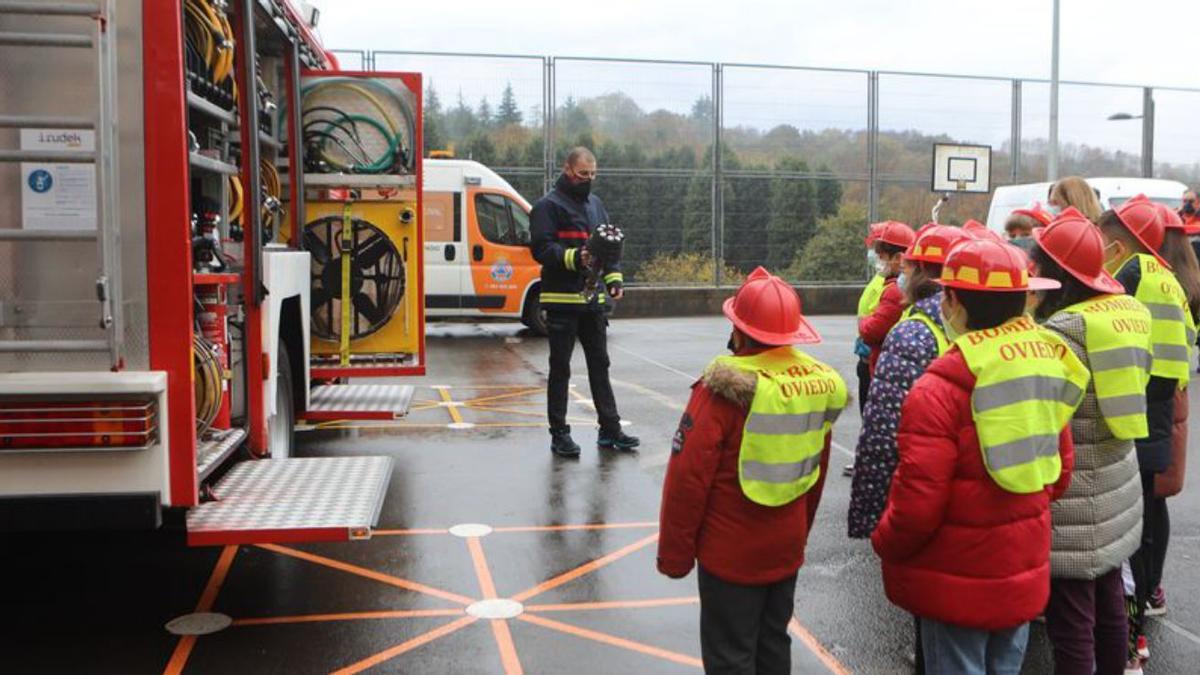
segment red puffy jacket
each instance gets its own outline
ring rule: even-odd
[[[1064,471],[1057,483],[1036,494],[1020,495],[1002,490],[986,472],[969,400],[976,381],[959,349],[954,349],[935,361],[913,387],[902,407],[898,438],[900,464],[893,479],[886,510],[871,540],[882,560],[885,588],[889,600],[912,614],[950,624],[984,630],[1008,629],[1035,618],[1044,610],[1049,596],[1051,529],[1050,502],[1063,494],[1069,485],[1073,461],[1073,445],[1069,425],[1061,433],[1059,450]]]
[[[762,506],[745,498],[739,483],[738,465],[743,429],[756,386],[756,376],[718,364],[693,386],[692,396],[675,437],[663,491],[657,565],[660,573],[679,578],[690,572],[696,560],[712,575],[731,583],[758,585],[776,582],[795,574],[803,562],[807,538],[821,497],[829,460],[829,436],[822,454],[819,480],[808,492],[791,503],[777,507]]]
[[[905,306],[904,295],[897,283],[897,277],[891,277],[885,280],[885,284],[879,303],[873,312],[857,321],[859,336],[870,349],[869,364],[870,372],[873,374],[885,338],[901,317]]]

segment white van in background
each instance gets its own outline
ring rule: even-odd
[[[1178,181],[1162,179],[1101,177],[1087,179],[1088,184],[1098,193],[1100,204],[1103,209],[1112,209],[1139,194],[1144,194],[1153,201],[1165,204],[1174,210],[1181,207],[1183,193],[1188,189],[1186,185]],[[1003,235],[1005,221],[1014,210],[1028,207],[1036,202],[1046,205],[1052,181],[1028,184],[997,187],[994,191],[986,224],[991,229]]]
[[[538,334],[546,333],[539,302],[540,265],[534,260],[530,247],[530,205],[506,180],[484,165],[474,161],[454,159],[425,159],[424,164],[424,230],[425,303],[427,317],[490,317],[520,320]]]

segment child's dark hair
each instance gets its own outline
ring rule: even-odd
[[[919,270],[909,281],[908,286],[905,290],[905,297],[910,304],[931,297],[941,290],[941,286],[936,280],[941,276],[942,264],[919,261],[914,266]]]
[[[967,312],[967,329],[971,331],[997,327],[1014,318],[1022,315],[1025,311],[1026,299],[1026,292],[1009,291],[1003,292],[966,290],[955,288],[946,288],[947,293],[952,294]]]
[[[892,256],[898,253],[902,253],[907,250],[907,248],[882,241],[876,241],[874,244],[874,250],[877,255],[884,256]]]
[[[1102,294],[1101,292],[1087,286],[1068,272],[1045,252],[1039,245],[1035,245],[1030,252],[1031,259],[1038,267],[1040,276],[1058,281],[1062,284],[1061,288],[1041,292],[1041,300],[1034,313],[1037,320],[1045,320],[1061,310]]]

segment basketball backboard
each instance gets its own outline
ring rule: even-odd
[[[931,191],[939,193],[961,192],[968,193],[986,193],[990,192],[991,147],[982,145],[936,144],[933,149],[933,168],[931,184]]]

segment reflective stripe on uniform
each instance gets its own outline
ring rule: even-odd
[[[1145,305],[1150,311],[1152,319],[1175,321],[1184,322],[1184,313],[1182,308],[1176,305],[1162,303],[1146,302]]]
[[[623,274],[619,272],[608,273],[604,278],[605,283],[622,282],[623,284]]]
[[[984,448],[984,454],[989,468],[994,471],[999,471],[1035,461],[1040,458],[1055,457],[1059,452],[1059,434],[1048,434],[1028,437],[1014,441]]]
[[[549,304],[560,304],[583,305],[589,304],[589,302],[581,293],[568,293],[542,292],[540,295],[540,303],[544,305]],[[598,294],[597,298],[597,302],[601,304],[605,303],[605,298],[604,294]]]
[[[564,264],[567,269],[572,271],[576,271],[576,258],[578,249],[574,248],[567,248],[564,252]]]
[[[1145,394],[1132,394],[1123,396],[1115,396],[1103,398],[1098,397],[1097,401],[1103,415],[1107,418],[1112,418],[1138,414],[1145,415],[1147,408]]]
[[[819,469],[822,455],[818,454],[797,462],[772,464],[756,461],[744,461],[741,466],[741,474],[744,479],[776,484],[785,484],[794,482],[805,477]]]
[[[1154,344],[1152,349],[1154,350],[1153,357],[1155,361],[1161,360],[1166,361],[1189,362],[1189,351],[1188,347],[1184,345]]]
[[[825,422],[834,422],[840,414],[840,410],[819,410],[806,413],[792,414],[777,414],[751,413],[745,424],[744,432],[763,435],[799,435],[823,428]]]
[[[1072,406],[1078,405],[1084,391],[1072,383],[1061,378],[1037,375],[1031,375],[975,388],[972,399],[976,412],[983,412],[1008,405],[1016,404],[1034,400],[1044,400],[1057,402]]]
[[[1151,367],[1152,357],[1149,351],[1136,347],[1127,347],[1108,350],[1089,354],[1091,369],[1095,372],[1100,372],[1130,367],[1137,367],[1147,371]]]

